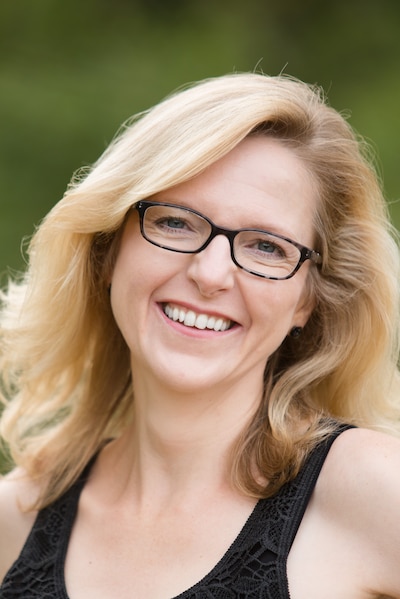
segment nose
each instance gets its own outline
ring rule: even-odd
[[[222,291],[227,290],[232,288],[234,284],[234,273],[237,268],[232,260],[229,240],[222,235],[217,235],[204,250],[190,257],[190,263],[188,269],[188,275],[195,283],[203,296],[212,296]]]

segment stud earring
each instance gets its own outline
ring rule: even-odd
[[[290,333],[290,337],[295,338],[297,338],[301,336],[303,329],[303,328],[299,326],[295,326],[291,329]]]

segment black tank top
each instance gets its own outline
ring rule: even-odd
[[[259,500],[244,526],[234,542],[214,568],[198,583],[173,599],[290,599],[286,568],[287,558],[324,461],[333,442],[339,434],[350,427],[341,427],[313,450],[297,477],[283,486],[273,498]],[[21,554],[7,574],[0,589],[0,599],[68,599],[64,578],[64,567],[68,544],[78,505],[79,497],[90,470],[93,459],[78,481],[60,498],[50,506],[40,511]]]

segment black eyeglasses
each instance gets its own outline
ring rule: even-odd
[[[306,260],[310,260],[317,265],[323,261],[319,253],[283,236],[258,229],[245,229],[233,230],[217,226],[207,217],[194,210],[174,204],[140,201],[135,207],[139,214],[141,234],[149,242],[161,248],[171,251],[190,254],[198,253],[205,249],[216,236],[223,235],[229,240],[232,260],[239,267],[253,275],[273,280],[283,280],[291,278]]]

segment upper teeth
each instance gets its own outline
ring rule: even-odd
[[[203,313],[198,314],[191,310],[187,310],[181,307],[174,306],[167,303],[164,307],[164,312],[170,319],[180,322],[186,326],[193,327],[200,329],[211,329],[217,331],[226,331],[230,326],[232,322],[221,317],[211,316]]]

